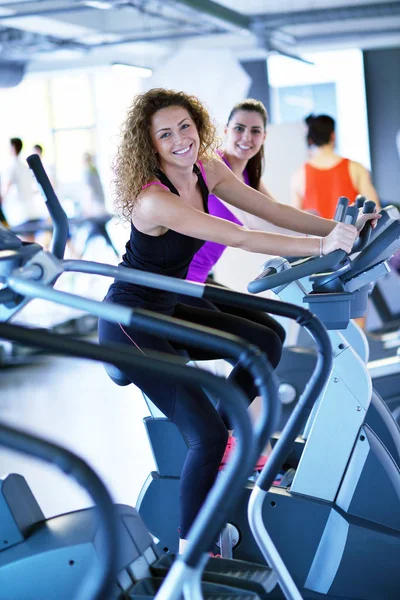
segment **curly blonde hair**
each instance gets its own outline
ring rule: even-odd
[[[212,158],[218,143],[216,135],[216,129],[207,111],[198,98],[180,91],[171,90],[160,88],[154,88],[135,97],[132,104],[128,110],[127,117],[121,128],[121,140],[114,163],[115,209],[125,220],[130,220],[133,208],[144,185],[153,179],[158,166],[157,160],[150,134],[151,117],[159,110],[173,106],[179,106],[186,109],[196,125],[200,141],[198,159]]]

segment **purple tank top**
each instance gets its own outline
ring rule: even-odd
[[[220,258],[225,250],[227,246],[211,241],[207,241],[194,256],[190,264],[186,279],[194,282],[203,283],[205,282],[210,271]],[[242,224],[230,210],[223,204],[219,198],[212,194],[208,196],[208,210],[209,214],[232,222],[242,226]],[[246,185],[249,185],[249,179],[246,169],[243,174]],[[220,155],[226,165],[231,168],[229,163],[222,153]]]

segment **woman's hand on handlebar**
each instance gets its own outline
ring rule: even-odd
[[[355,226],[343,223],[338,223],[331,232],[327,236],[322,238],[322,254],[326,255],[336,250],[343,250],[347,253],[350,253],[358,234],[357,228]],[[367,217],[371,215],[363,215]]]
[[[379,219],[382,218],[380,214],[375,212],[371,213],[364,213],[362,212],[362,208],[360,208],[356,224],[357,231],[360,232],[368,221],[372,221],[371,224],[371,228],[375,228]]]

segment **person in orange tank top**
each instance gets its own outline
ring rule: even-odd
[[[313,213],[325,218],[333,218],[339,196],[347,196],[352,204],[358,194],[364,195],[367,199],[375,201],[379,210],[379,200],[368,170],[359,163],[343,157],[335,153],[335,121],[330,116],[324,115],[315,116],[311,115],[304,120],[308,126],[307,139],[307,144],[313,151],[312,158],[293,174],[291,182],[291,199],[294,206]]]

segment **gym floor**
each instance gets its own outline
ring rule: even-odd
[[[138,389],[133,386],[119,388],[109,379],[100,363],[66,357],[39,356],[34,364],[1,370],[0,414],[2,422],[41,436],[77,453],[91,465],[107,485],[115,502],[135,505],[140,489],[148,474],[155,467],[142,420],[148,413],[148,409]],[[92,505],[90,497],[73,481],[55,467],[0,447],[0,476],[8,473],[17,472],[25,476],[46,517]]]

